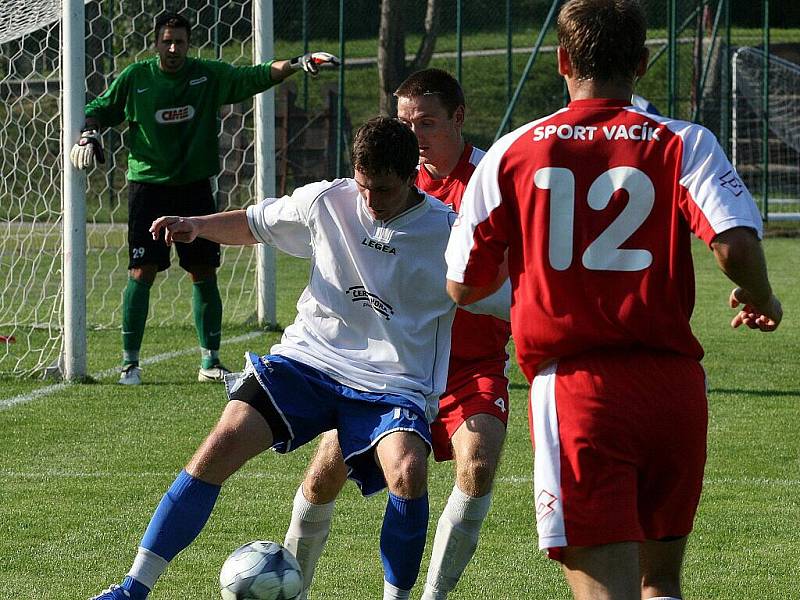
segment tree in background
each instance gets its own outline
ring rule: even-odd
[[[396,116],[396,98],[392,95],[398,85],[412,72],[427,67],[434,52],[439,18],[439,0],[427,0],[427,7],[424,22],[424,33],[419,47],[411,64],[406,64],[404,14],[407,9],[407,0],[382,0],[380,20],[378,52],[377,56],[380,90],[379,110],[382,115]]]

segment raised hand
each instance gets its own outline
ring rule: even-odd
[[[290,60],[291,69],[297,70],[301,69],[313,76],[317,75],[322,68],[334,68],[339,66],[340,62],[339,58],[332,54],[322,51],[305,53]]]

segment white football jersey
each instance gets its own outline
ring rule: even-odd
[[[249,226],[256,239],[292,255],[311,259],[310,280],[297,302],[297,319],[285,330],[280,343],[272,347],[270,352],[291,358],[321,370],[344,385],[371,392],[401,394],[413,400],[432,421],[438,409],[438,397],[445,388],[450,350],[450,334],[456,306],[446,292],[446,265],[444,255],[455,214],[436,198],[425,194],[423,201],[388,221],[373,220],[352,178],[308,184],[281,198],[269,198],[246,209]]]

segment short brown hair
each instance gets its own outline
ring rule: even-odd
[[[156,18],[154,27],[155,43],[158,43],[160,35],[162,29],[167,28],[178,29],[182,28],[186,30],[187,34],[187,40],[190,40],[191,36],[191,25],[190,21],[181,15],[175,12],[166,12],[161,14]]]
[[[622,80],[633,80],[637,67],[645,53],[646,19],[638,0],[570,0],[561,7],[557,23],[559,44],[568,52],[576,79],[591,79],[599,81]]]
[[[368,121],[358,129],[354,138],[352,152],[352,159],[353,167],[364,174],[375,175],[393,173],[405,181],[416,174],[416,170],[419,160],[419,148],[417,138],[410,128],[396,119],[385,117],[377,117]]]
[[[459,106],[465,106],[465,98],[463,90],[458,81],[449,72],[435,68],[430,68],[414,72],[400,84],[393,96],[399,98],[410,98],[431,95],[437,96],[446,110],[450,119]]]

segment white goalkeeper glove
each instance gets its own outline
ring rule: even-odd
[[[75,168],[80,169],[84,169],[90,166],[94,160],[100,163],[105,163],[105,157],[101,142],[101,137],[99,133],[96,129],[83,130],[78,141],[72,148],[70,152],[70,159]]]
[[[337,67],[341,64],[339,58],[332,54],[321,51],[319,52],[312,52],[301,55],[291,59],[290,64],[293,70],[302,70],[315,77],[322,68],[332,68]]]

